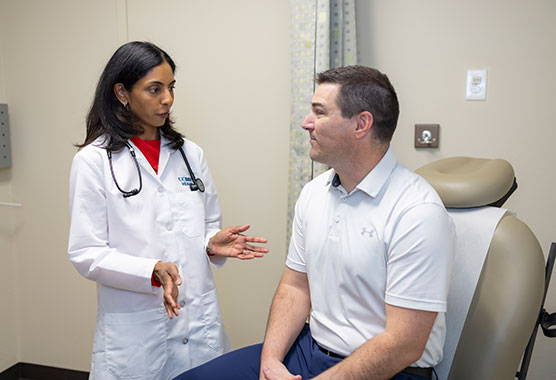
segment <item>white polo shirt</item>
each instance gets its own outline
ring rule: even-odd
[[[398,163],[390,148],[377,166],[348,194],[338,181],[335,173],[332,169],[314,179],[304,187],[296,205],[293,229],[286,265],[296,271],[307,273],[312,306],[310,325],[313,338],[322,346],[336,353],[347,356],[368,340],[384,331],[386,322],[385,303],[396,306],[439,313],[422,357],[415,365],[422,367],[432,367],[441,360],[445,334],[444,312],[447,306],[447,296],[454,244],[454,226],[440,199],[434,190],[424,179]]]

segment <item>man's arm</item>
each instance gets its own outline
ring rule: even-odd
[[[311,305],[308,281],[306,273],[298,272],[286,267],[272,303],[266,330],[261,356],[261,366],[260,379],[265,379],[265,373],[276,375],[280,373],[291,376],[287,371],[282,363],[284,358],[302,329],[306,321],[310,311]]]
[[[315,380],[343,379],[348,380],[364,379],[373,380],[385,380],[391,378],[411,364],[418,360],[424,352],[425,346],[437,315],[435,312],[416,310],[393,306],[386,304],[386,328],[384,332],[369,340],[344,360],[318,376]]]

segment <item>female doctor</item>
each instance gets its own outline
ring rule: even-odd
[[[221,322],[216,292],[209,262],[216,266],[223,265],[227,257],[250,259],[263,256],[268,250],[252,244],[267,242],[264,238],[243,235],[250,225],[221,229],[221,213],[215,188],[201,148],[181,135],[173,126],[170,113],[174,98],[175,64],[166,52],[152,44],[144,42],[130,42],[120,47],[108,62],[99,81],[92,106],[88,114],[86,139],[73,159],[70,178],[70,199],[71,221],[68,252],[70,259],[81,275],[97,283],[98,309],[91,368],[91,379],[170,379],[190,368],[205,362],[223,353],[228,343]]]

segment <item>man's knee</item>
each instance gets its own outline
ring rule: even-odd
[[[208,362],[202,365],[185,372],[173,380],[202,380],[250,380],[248,379],[259,380],[260,359],[262,344],[258,344],[236,350],[223,355]]]

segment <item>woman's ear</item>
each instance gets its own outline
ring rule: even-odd
[[[116,96],[122,105],[125,107],[128,105],[128,93],[125,87],[122,83],[116,83],[114,86],[114,92]]]

